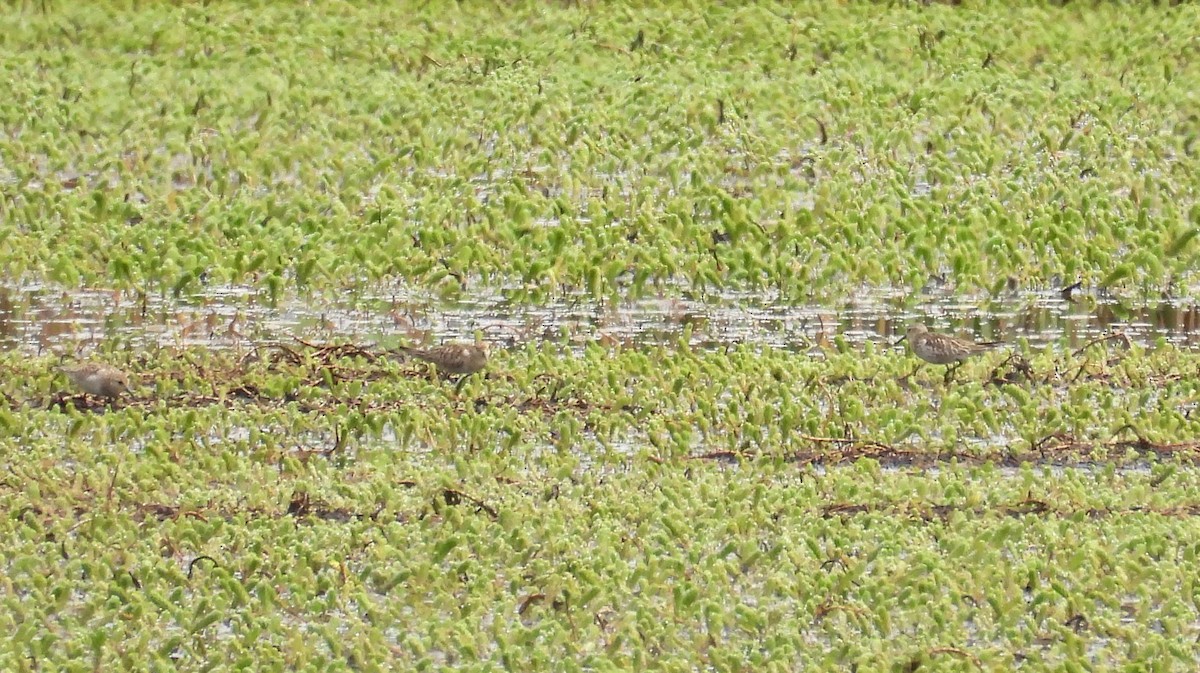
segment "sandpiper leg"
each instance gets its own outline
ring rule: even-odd
[[[961,367],[961,362],[955,362],[952,366],[948,366],[944,377],[944,383],[948,385],[952,381],[953,375],[957,370],[960,365]]]
[[[923,368],[924,364],[919,362],[913,370],[913,371],[904,377],[904,379],[910,379],[913,377]]]

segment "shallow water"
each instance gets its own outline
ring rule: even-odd
[[[45,285],[0,282],[0,349],[33,353],[87,349],[92,344],[116,338],[133,346],[163,345],[232,348],[300,339],[390,344],[424,340],[471,339],[475,331],[501,348],[538,341],[565,342],[579,347],[604,337],[633,345],[677,343],[687,326],[691,328],[691,346],[710,349],[744,342],[801,351],[839,335],[850,345],[890,345],[912,320],[923,320],[938,329],[993,340],[1027,340],[1031,347],[1057,346],[1075,348],[1114,330],[1124,331],[1133,342],[1149,346],[1160,338],[1185,349],[1200,346],[1200,306],[1194,300],[1176,299],[1130,307],[1104,295],[1069,303],[1056,291],[1018,293],[1002,301],[965,298],[928,290],[913,302],[906,291],[889,289],[866,290],[850,301],[829,305],[790,304],[763,293],[729,292],[700,299],[682,297],[645,299],[610,307],[583,296],[567,297],[536,306],[510,303],[497,289],[454,303],[402,287],[337,299],[292,297],[271,308],[252,287],[210,287],[203,293],[176,300],[108,290],[68,290]]]

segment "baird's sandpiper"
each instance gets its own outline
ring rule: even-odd
[[[468,377],[484,369],[488,363],[489,347],[487,343],[481,342],[476,344],[449,343],[429,348],[401,347],[397,350],[404,354],[432,364],[440,371],[461,377],[455,389],[457,393]]]
[[[946,371],[946,381],[950,380],[951,375],[962,361],[973,355],[985,352],[997,346],[1000,342],[983,342],[979,343],[969,340],[930,331],[924,324],[915,323],[909,326],[905,334],[895,344],[907,340],[913,353],[922,360],[929,363],[943,365],[955,365]]]
[[[59,366],[59,370],[67,376],[73,384],[87,394],[95,396],[113,399],[130,390],[129,381],[127,375],[119,369],[110,365],[95,363],[79,363],[81,364]]]

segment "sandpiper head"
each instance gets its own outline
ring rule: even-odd
[[[913,323],[908,326],[906,333],[897,340],[894,345],[898,345],[906,339],[910,341],[915,337],[921,334],[929,332],[928,327],[921,323]]]
[[[123,394],[129,392],[130,388],[128,379],[126,373],[120,372],[113,375],[111,379],[112,388],[116,391],[117,395]]]

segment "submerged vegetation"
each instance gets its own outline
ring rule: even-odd
[[[1200,630],[1199,356],[1186,340],[1146,337],[1148,315],[1181,332],[1196,329],[1196,307],[1170,303],[1196,284],[1198,8],[1192,6],[742,5],[306,3],[78,4],[45,1],[0,14],[0,58],[11,90],[0,104],[0,407],[0,621],[13,636],[0,645],[3,670],[1047,670],[1195,668]],[[1001,345],[965,360],[951,376],[891,343],[910,321]],[[1043,313],[968,335],[980,304],[996,310],[1013,295]],[[837,314],[875,288],[892,292],[886,319],[857,314],[863,336],[848,334]],[[618,310],[660,300],[665,317],[634,338],[604,321]],[[1092,312],[1127,330],[1046,337],[1044,323]],[[115,388],[79,382],[76,359],[128,378]],[[489,308],[449,322],[438,308],[484,295]],[[438,359],[435,342],[475,340],[491,349]],[[802,302],[813,314],[766,334]],[[248,320],[252,308],[311,321]],[[951,299],[931,319],[920,314],[932,295]]]

